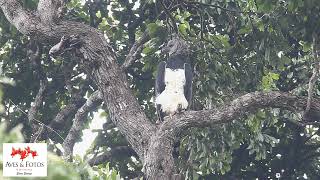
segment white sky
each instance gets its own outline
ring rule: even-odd
[[[103,129],[103,125],[106,121],[106,117],[100,117],[100,114],[105,111],[101,110],[103,109],[99,109],[98,112],[94,112],[94,117],[92,121],[89,125],[89,129],[85,129],[81,132],[83,132],[83,136],[82,137],[83,141],[75,144],[74,149],[73,155],[78,155],[83,158],[83,157],[88,149],[91,145],[94,140],[98,134],[97,132],[92,132],[93,129]]]

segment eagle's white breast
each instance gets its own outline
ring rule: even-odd
[[[165,89],[161,94],[156,97],[156,104],[161,104],[161,107],[162,111],[168,114],[174,114],[178,109],[180,103],[182,109],[187,109],[188,105],[188,103],[185,97],[184,92],[184,86],[186,81],[185,78],[185,73],[184,69],[180,69],[174,70],[167,68],[165,70],[165,85],[166,85]]]

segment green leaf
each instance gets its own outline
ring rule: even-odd
[[[147,25],[147,29],[150,37],[153,38],[159,36],[161,36],[163,32],[163,28],[156,23],[150,23]]]
[[[101,11],[97,11],[96,16],[99,18],[101,18]]]
[[[187,32],[188,26],[187,24],[179,24],[179,32],[185,36],[189,35],[188,34]]]
[[[251,32],[252,30],[253,29],[249,26],[245,26],[243,27],[238,30],[238,34],[247,34]]]

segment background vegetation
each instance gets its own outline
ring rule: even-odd
[[[65,18],[86,23],[101,30],[116,52],[119,64],[123,63],[131,47],[146,31],[152,40],[145,43],[139,58],[127,71],[130,86],[144,110],[151,119],[155,119],[155,109],[153,103],[153,88],[156,65],[166,57],[159,50],[175,31],[193,45],[192,62],[194,69],[194,105],[193,109],[209,109],[228,103],[231,99],[249,92],[277,90],[307,96],[307,85],[311,75],[314,61],[312,51],[312,34],[319,34],[320,0],[221,0],[179,1],[161,0],[157,1],[143,0],[138,1],[124,0],[98,0],[86,1],[70,0]],[[319,124],[306,125],[301,120],[302,114],[289,112],[281,109],[265,109],[232,123],[204,129],[191,128],[191,135],[183,137],[180,147],[180,155],[177,161],[180,169],[188,179],[278,179],[316,179],[320,177]],[[0,18],[0,54],[1,74],[4,78],[2,85],[3,90],[1,124],[2,131],[16,135],[2,135],[1,142],[30,141],[32,134],[32,124],[28,121],[27,113],[38,92],[43,71],[48,81],[48,89],[41,106],[35,118],[45,124],[49,124],[63,108],[75,100],[69,89],[76,91],[81,89],[79,96],[86,97],[98,88],[84,75],[82,67],[77,65],[77,60],[68,54],[64,57],[48,58],[48,52],[51,47],[46,44],[39,44],[36,40],[22,35],[8,23],[1,11]],[[47,172],[61,176],[67,175],[70,179],[77,177],[89,177],[90,171],[84,163],[106,152],[110,152],[114,149],[128,145],[126,141],[108,119],[108,113],[104,112],[106,123],[84,158],[75,157],[73,164],[56,161],[61,170]],[[141,163],[131,154],[126,151],[109,157],[97,168],[97,172],[109,172],[109,166],[118,171],[123,178],[132,178],[141,176]],[[59,145],[68,133],[75,113],[69,113],[64,124],[53,128],[62,136],[53,133],[39,139],[48,143],[53,154],[61,155]],[[35,9],[37,0],[23,0],[24,6]],[[34,61],[32,57],[38,51],[41,55],[40,61]],[[93,119],[92,112],[86,118],[86,126]],[[320,94],[317,82],[315,93]],[[84,103],[80,101],[76,105],[80,106]],[[17,132],[21,131],[23,138]],[[95,108],[101,108],[103,104]]]

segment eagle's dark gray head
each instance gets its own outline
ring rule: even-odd
[[[178,36],[175,36],[174,38],[170,40],[167,44],[162,50],[163,53],[169,53],[170,56],[175,55],[188,55],[190,52],[190,47],[188,43],[184,40]]]

